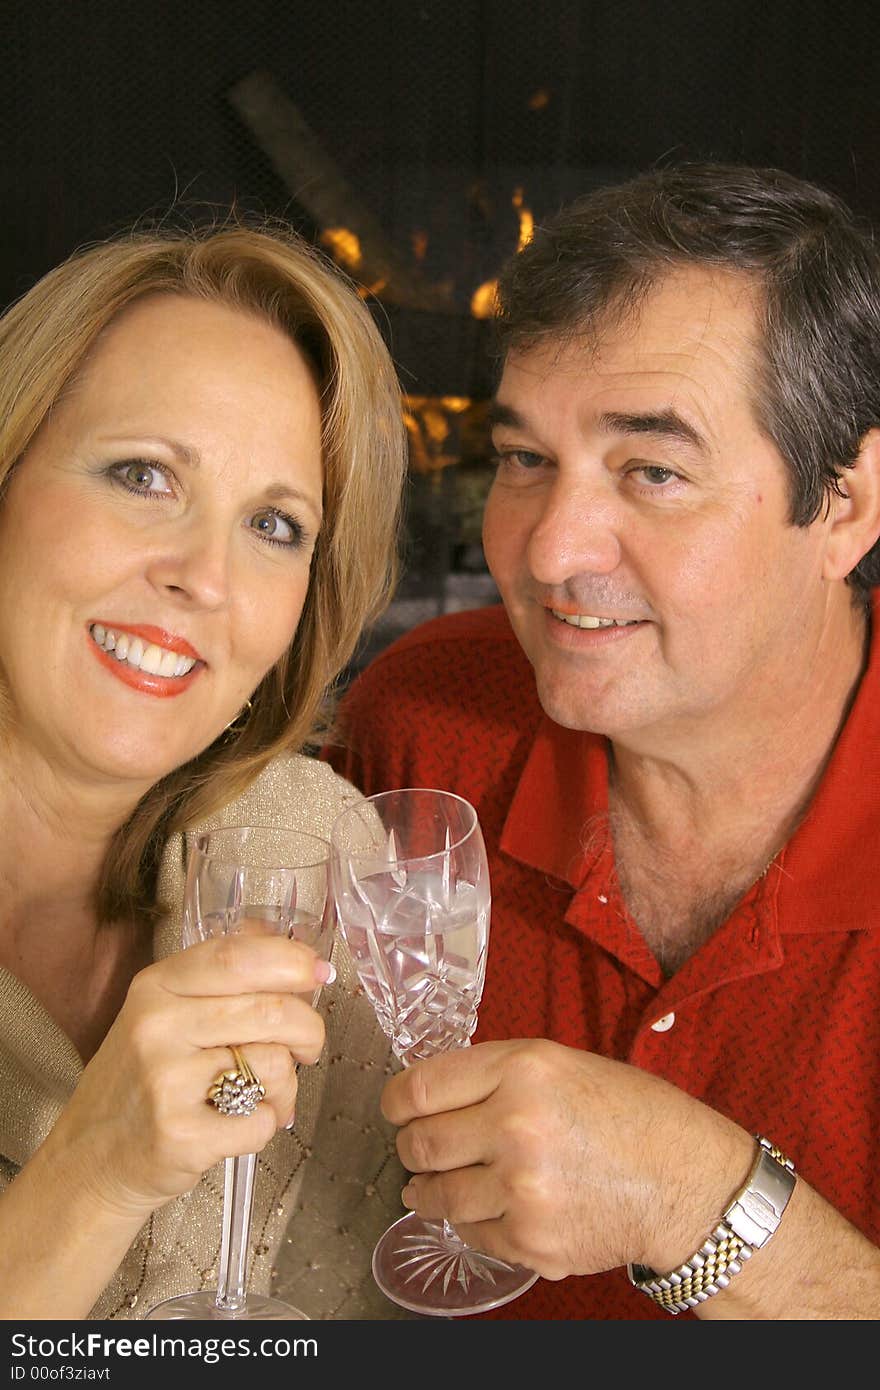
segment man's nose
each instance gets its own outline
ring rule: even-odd
[[[545,503],[529,538],[528,559],[532,576],[543,585],[558,585],[580,573],[611,574],[621,561],[620,533],[621,523],[618,500],[609,487],[558,479],[546,496]]]
[[[233,539],[228,528],[215,519],[189,517],[172,527],[169,534],[164,537],[162,547],[150,562],[147,575],[154,586],[196,607],[211,609],[222,607],[228,600],[231,588]]]

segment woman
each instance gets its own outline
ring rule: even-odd
[[[228,1154],[263,1151],[254,1217],[256,1252],[250,1286],[265,1292],[282,1235],[295,1208],[286,1288],[311,1316],[394,1316],[370,1301],[369,1250],[400,1188],[390,1132],[376,1127],[387,1050],[342,958],[337,983],[324,991],[329,1030],[305,1000],[329,968],[294,941],[240,936],[179,951],[184,831],[200,825],[286,824],[324,836],[355,791],[302,749],[315,734],[326,693],[390,593],[406,453],[396,377],[376,326],[348,283],[289,230],[231,224],[204,232],[136,233],[85,249],[51,272],[0,320],[0,970],[0,1317],[11,1318],[139,1317],[170,1294],[216,1283],[222,1174],[215,1166]],[[251,1116],[225,1116],[205,1099],[237,1042],[267,1091]],[[358,1211],[359,1239],[339,1235],[348,1211]]]

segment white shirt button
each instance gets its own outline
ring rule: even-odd
[[[657,1020],[651,1025],[652,1031],[662,1033],[671,1029],[675,1021],[675,1016],[674,1011],[666,1014]]]

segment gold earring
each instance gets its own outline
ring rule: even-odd
[[[248,698],[244,705],[234,718],[225,728],[223,732],[224,740],[228,742],[234,740],[243,732],[247,725],[254,703]]]

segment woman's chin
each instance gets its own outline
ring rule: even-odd
[[[160,747],[139,743],[134,746],[123,740],[104,742],[100,748],[90,748],[80,743],[77,748],[79,764],[91,769],[96,776],[111,782],[132,785],[139,789],[138,796],[142,795],[154,784],[161,781],[178,768],[192,760],[206,745],[169,748],[167,743]]]

